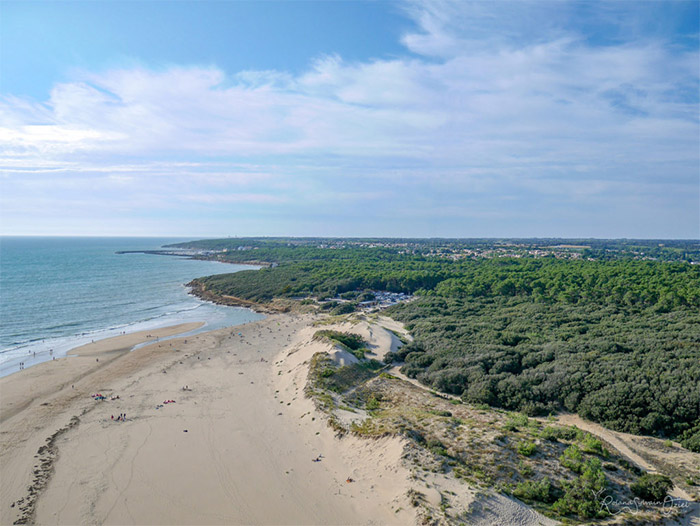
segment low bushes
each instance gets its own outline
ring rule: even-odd
[[[669,477],[663,475],[646,473],[641,476],[630,488],[633,493],[638,497],[646,501],[655,502],[663,502],[668,493],[674,485]]]

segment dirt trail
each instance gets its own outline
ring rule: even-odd
[[[609,430],[598,424],[584,420],[580,416],[573,414],[565,414],[557,416],[557,422],[566,425],[575,426],[604,440],[630,461],[646,471],[654,473],[663,472],[651,462],[641,456],[637,451],[646,449],[638,443],[640,436]],[[676,484],[671,492],[672,497],[689,502],[689,511],[681,521],[673,523],[696,526],[700,526],[700,503],[694,501],[694,497]],[[673,453],[675,463],[679,462],[679,456],[683,458],[688,464],[700,466],[700,455],[687,451],[681,453]],[[659,451],[654,451],[652,456],[663,456]]]
[[[557,421],[561,424],[571,426],[575,426],[584,431],[588,432],[601,438],[607,442],[625,457],[646,471],[657,472],[657,469],[636,453],[628,446],[624,439],[626,434],[628,440],[632,439],[633,435],[611,431],[598,424],[584,420],[580,416],[573,414],[565,414],[557,417]]]

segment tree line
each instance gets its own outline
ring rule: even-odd
[[[275,261],[278,266],[199,279],[210,291],[264,303],[276,297],[323,300],[358,291],[381,290],[419,295],[419,300],[391,308],[387,314],[405,323],[416,340],[392,358],[404,361],[403,371],[434,388],[462,396],[467,401],[522,411],[531,415],[567,410],[617,430],[679,438],[689,448],[700,452],[700,265],[669,261],[643,261],[627,258],[612,259],[500,258],[431,258],[401,247],[369,247],[338,244],[331,248],[308,242],[295,244],[279,240],[259,244],[259,249],[239,251],[248,258]],[[668,248],[682,251],[682,245]]]

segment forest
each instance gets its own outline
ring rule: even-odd
[[[567,410],[616,430],[674,438],[693,451],[700,451],[700,266],[674,256],[695,253],[694,243],[653,242],[646,247],[638,242],[598,244],[605,257],[598,257],[580,241],[562,253],[561,244],[520,245],[518,249],[531,252],[536,245],[536,255],[498,254],[484,241],[470,246],[464,241],[458,246],[470,256],[454,258],[456,242],[389,240],[271,240],[269,245],[258,239],[258,249],[234,250],[209,257],[238,261],[267,260],[276,266],[199,279],[209,291],[263,303],[279,297],[319,301],[377,291],[402,292],[415,295],[416,300],[391,307],[384,313],[404,323],[415,340],[390,358],[403,363],[403,372],[433,388],[461,396],[465,401],[541,415]],[[639,258],[634,254],[665,248],[673,249],[669,257]]]
[[[689,449],[700,451],[700,429],[698,425],[700,396],[700,314],[689,309],[678,308],[670,312],[588,302],[570,303],[533,301],[527,297],[453,298],[431,295],[414,302],[393,307],[387,314],[406,324],[414,337],[414,342],[402,348],[394,359],[404,361],[403,372],[438,390],[460,395],[466,401],[521,411],[532,416],[566,410],[619,431],[681,438]]]

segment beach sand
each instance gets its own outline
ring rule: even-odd
[[[193,331],[205,325],[205,322],[191,322],[157,329],[151,329],[122,335],[105,339],[78,347],[69,351],[68,355],[87,356],[96,356],[128,350],[140,344],[150,342],[157,342],[159,339]]]
[[[163,337],[186,333],[199,326],[183,325],[103,340],[74,350],[72,356],[47,362],[0,379],[0,524],[128,525],[135,524],[203,524],[396,525],[419,524],[431,514],[435,517],[447,498],[454,512],[475,525],[551,526],[556,523],[518,501],[490,490],[475,488],[445,473],[417,470],[410,462],[411,443],[396,436],[369,439],[349,435],[337,436],[313,401],[304,395],[310,361],[316,352],[325,352],[338,363],[350,363],[356,358],[313,336],[321,328],[359,333],[368,343],[369,356],[380,360],[386,352],[397,348],[403,327],[389,318],[355,319],[344,322],[306,315],[274,314],[259,322],[160,341]],[[365,414],[338,408],[334,415],[346,425],[363,420]],[[695,525],[696,506],[682,524]],[[421,495],[418,507],[409,495]],[[154,342],[130,352],[136,344]]]
[[[74,351],[79,355],[52,361],[0,379],[0,523],[79,524],[410,524],[416,516],[405,500],[411,476],[402,464],[403,442],[397,438],[366,440],[350,437],[338,438],[303,392],[308,360],[322,343],[311,341],[313,318],[279,314],[245,325],[159,342],[128,352],[135,343],[165,336],[167,331],[180,331],[183,327],[148,332],[151,337],[128,335],[90,344]],[[96,401],[90,396],[99,392],[108,400]],[[125,412],[126,422],[111,420]]]

